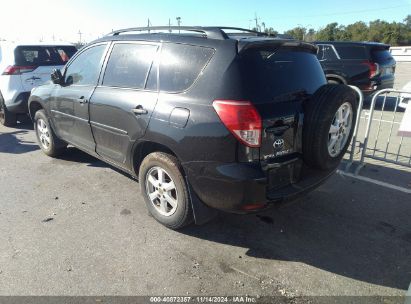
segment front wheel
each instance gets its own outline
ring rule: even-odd
[[[160,152],[155,152],[147,156],[143,161],[139,170],[139,178],[140,188],[145,200],[148,209],[151,215],[159,222],[165,226],[172,229],[179,229],[193,222],[193,213],[190,199],[186,183],[180,166],[178,161],[174,156]]]
[[[35,130],[39,146],[45,154],[49,156],[54,157],[61,155],[65,151],[67,144],[60,140],[55,134],[51,127],[48,119],[46,115],[44,110],[40,110],[35,113],[34,120],[34,130]]]

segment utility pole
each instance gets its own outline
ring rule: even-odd
[[[147,25],[148,31],[148,33],[150,33],[150,29],[151,23],[149,17],[148,19]]]
[[[181,24],[181,17],[176,17],[177,23],[178,23],[178,27],[180,28]],[[180,33],[180,29],[179,28],[179,33]]]
[[[171,20],[169,17],[169,23],[168,21],[169,29],[170,34],[172,32],[171,29]]]
[[[79,43],[81,46],[82,42],[82,34],[83,34],[79,29],[78,33],[79,37]]]
[[[255,18],[256,30],[259,31],[260,31],[260,27],[258,23],[259,18],[257,17],[257,13],[255,13]]]

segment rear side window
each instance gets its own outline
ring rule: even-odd
[[[321,86],[326,83],[325,76],[320,64],[315,55],[304,51],[281,49],[272,51],[256,50],[249,50],[240,57],[240,69],[243,80],[243,87],[246,91],[246,95],[255,102],[263,102],[274,101],[276,97],[287,94],[312,94]]]
[[[204,47],[179,44],[164,44],[162,51],[160,69],[160,90],[171,92],[179,92],[187,90],[195,81],[211,59],[214,53],[213,49]]]
[[[320,45],[319,47],[319,51],[317,55],[317,58],[320,60],[328,61],[332,60],[336,60],[338,59],[336,54],[332,46],[330,45]]]
[[[150,45],[134,44],[130,43],[126,44],[121,43],[114,46],[109,59],[103,81],[103,85],[108,86],[133,88],[140,89],[144,89],[147,77],[157,52],[158,46],[154,45]]]
[[[60,65],[64,65],[75,53],[77,49],[73,46],[65,46],[67,47],[59,46],[20,46],[15,49],[14,53],[15,57],[15,64],[21,66],[30,65],[41,66]]]
[[[346,59],[350,60],[351,59],[364,60],[368,59],[368,58],[365,47],[359,46],[335,46],[336,49],[341,59]]]
[[[372,49],[371,54],[373,61],[379,62],[383,62],[393,60],[393,58],[389,50],[385,50],[377,49],[378,50],[373,50]]]

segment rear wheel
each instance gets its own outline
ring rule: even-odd
[[[16,125],[17,123],[17,115],[9,111],[4,103],[4,101],[0,101],[0,124],[7,127],[11,127]]]
[[[303,137],[303,154],[305,163],[314,168],[325,170],[331,170],[337,167],[347,150],[351,140],[357,115],[358,108],[357,99],[354,91],[346,85],[335,85],[329,84],[321,87],[305,105],[305,113]]]
[[[181,172],[181,168],[177,159],[171,155],[159,152],[155,152],[147,156],[143,161],[140,167],[139,174],[139,178],[140,188],[145,200],[148,209],[151,215],[159,222],[169,228],[174,229],[179,229],[192,223],[193,219],[193,213],[185,179]]]
[[[39,110],[35,113],[34,120],[34,130],[35,130],[39,146],[46,155],[53,157],[59,156],[66,150],[67,144],[65,143],[57,137],[51,127],[48,119],[44,111],[45,110]]]

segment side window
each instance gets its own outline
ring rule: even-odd
[[[106,46],[105,44],[95,46],[88,49],[83,52],[77,57],[74,60],[68,67],[65,73],[65,85],[96,85],[97,83],[102,63],[102,59]]]
[[[365,48],[361,46],[336,46],[337,51],[341,59],[352,59],[363,60],[367,59],[367,56]]]
[[[323,58],[325,60],[336,60],[338,59],[335,52],[333,47],[330,45],[324,45],[323,50],[324,55]]]
[[[186,90],[193,84],[212,57],[214,53],[213,49],[204,47],[179,44],[164,44],[162,49],[160,69],[160,90],[171,92],[180,92]]]
[[[144,89],[148,73],[151,67],[157,52],[158,46],[154,45],[147,45],[127,43],[119,43],[114,46],[109,59],[107,65],[103,81],[103,85],[108,86],[133,88],[140,89]]]
[[[324,54],[323,49],[323,45],[318,45],[318,49],[319,47],[317,55],[318,60],[323,60]]]

